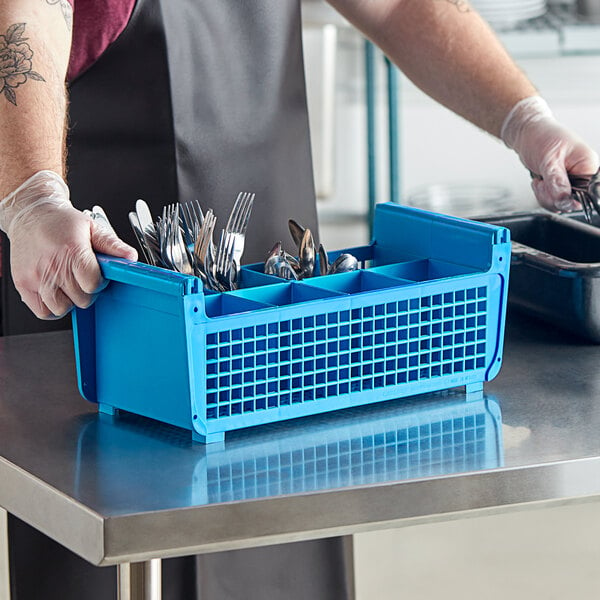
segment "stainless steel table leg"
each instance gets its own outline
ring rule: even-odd
[[[10,588],[9,554],[8,535],[8,518],[7,511],[1,508],[0,509],[0,600],[10,600],[11,593]]]
[[[126,563],[118,566],[118,600],[161,600],[162,597],[161,586],[162,579],[161,574],[161,559],[153,559],[145,562],[135,563]]]

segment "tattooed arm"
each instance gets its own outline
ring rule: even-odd
[[[119,240],[114,233],[102,227],[71,205],[68,188],[64,181],[66,110],[65,80],[70,50],[71,32],[64,12],[68,3],[43,0],[0,0],[0,137],[2,152],[0,163],[0,226],[10,239],[11,277],[22,299],[39,318],[52,319],[65,315],[74,305],[85,307],[92,303],[103,282],[95,251],[135,260],[137,252]]]
[[[0,164],[0,198],[4,197],[30,176],[42,169],[50,169],[60,174],[64,172],[64,146],[67,102],[65,88],[65,80],[71,44],[71,31],[65,21],[65,4],[54,4],[45,0],[0,0],[0,137],[3,149]]]
[[[533,86],[508,55],[490,28],[469,5],[465,0],[328,0],[351,22],[383,50],[416,85],[433,98],[490,133],[499,136],[504,117],[517,102],[536,93]]]

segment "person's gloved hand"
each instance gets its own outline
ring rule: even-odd
[[[532,187],[539,204],[547,209],[565,211],[579,208],[579,204],[571,198],[571,188],[567,173],[578,175],[594,175],[600,167],[600,160],[597,153],[575,134],[560,124],[554,117],[547,103],[539,95],[519,101],[508,114],[503,123],[500,136],[508,147],[515,150],[523,163],[531,172],[540,177],[532,179]]]
[[[123,242],[113,233],[73,207],[69,199],[68,187],[59,175],[51,171],[39,171],[0,202],[0,227],[9,237],[11,248],[11,271],[15,285],[22,299],[38,318],[55,319],[66,315],[75,305],[83,308],[89,306],[103,287],[104,282],[94,251],[133,260],[138,259],[136,250]]]

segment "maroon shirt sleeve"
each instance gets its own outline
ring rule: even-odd
[[[72,49],[67,77],[69,81],[73,79],[92,65],[108,47],[112,43],[116,40],[128,24],[135,5],[135,0],[68,0],[74,9]]]

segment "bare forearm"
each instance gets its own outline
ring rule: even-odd
[[[385,52],[416,85],[433,98],[488,132],[498,136],[503,120],[513,106],[520,100],[536,93],[535,88],[508,55],[490,28],[464,0],[328,0],[332,4]]]
[[[67,102],[65,88],[65,80],[70,50],[71,30],[66,3],[57,2],[53,0],[0,0],[0,124],[0,139],[2,143],[2,155],[0,161],[0,199],[37,171],[48,169],[64,174],[64,147]]]

